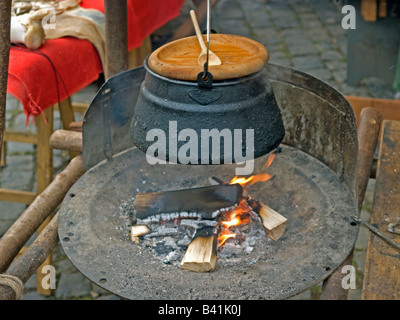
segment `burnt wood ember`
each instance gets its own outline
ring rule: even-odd
[[[221,185],[181,190],[165,191],[149,193],[139,193],[136,197],[136,217],[140,219],[145,219],[150,216],[159,214],[185,212],[196,212],[200,214],[202,218],[209,219],[216,218],[212,215],[216,213],[221,209],[234,206],[238,204],[241,199],[244,191],[240,185],[236,184],[234,185]]]
[[[218,223],[216,220],[198,220],[188,219],[184,219],[180,221],[180,223],[178,229],[180,234],[186,235],[190,238],[194,238],[199,231],[205,228],[210,227],[216,227]]]

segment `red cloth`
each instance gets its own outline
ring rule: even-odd
[[[142,44],[142,41],[154,31],[170,20],[178,16],[185,0],[128,0],[127,5],[128,27],[128,50],[138,47]],[[82,0],[81,7],[88,8],[94,8],[104,13],[104,1],[94,0]]]
[[[38,116],[42,111],[82,89],[97,79],[103,71],[100,59],[96,49],[89,41],[68,37],[46,41],[45,44],[38,50],[48,56],[52,63],[42,55],[12,47],[10,51],[7,92],[17,98],[22,104],[28,121],[30,116]],[[141,45],[143,40],[155,30],[178,15],[185,0],[127,0],[128,18],[128,46],[129,50]],[[104,0],[83,0],[80,5],[85,8],[94,8],[104,13]],[[54,67],[57,75],[57,83]]]
[[[102,65],[96,49],[88,40],[82,40],[70,37],[46,41],[39,51],[47,55],[52,61],[54,68],[48,59],[42,55],[12,47],[10,53],[7,92],[11,94],[19,100],[22,104],[27,117],[39,115],[44,110],[80,90],[97,79],[102,71]],[[57,91],[57,82],[59,91]]]

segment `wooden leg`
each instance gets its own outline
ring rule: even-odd
[[[6,99],[7,85],[9,60],[10,44],[10,33],[11,11],[11,1],[0,1],[0,17],[1,15],[0,24],[0,148],[2,145],[3,137],[6,125],[6,121],[5,117],[6,113]],[[0,157],[2,153],[2,149],[0,149]]]
[[[0,147],[1,148],[0,163],[0,167],[6,166],[6,151],[7,145],[5,140],[4,137],[2,143]]]
[[[68,98],[59,103],[61,104],[60,105],[59,109],[63,127],[66,130],[70,130],[70,126],[71,122],[75,122],[75,117],[70,98]],[[79,152],[68,151],[71,159],[80,154]]]
[[[42,193],[51,182],[53,178],[53,153],[49,141],[51,135],[53,131],[53,106],[44,111],[45,121],[42,116],[38,116],[35,121],[38,131],[37,158],[37,192],[38,194]],[[52,291],[51,289],[44,289],[42,286],[42,280],[45,275],[41,273],[42,267],[46,265],[50,265],[52,262],[52,254],[50,254],[37,272],[37,293],[44,295],[51,295]],[[51,214],[38,229],[39,234],[52,219],[52,215]]]

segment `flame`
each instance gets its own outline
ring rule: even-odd
[[[240,221],[241,221],[239,217],[237,217],[229,221],[224,221],[220,222],[227,228],[231,228],[229,227],[240,225]]]
[[[222,246],[226,241],[227,240],[230,238],[236,237],[236,234],[230,233],[226,234],[222,234],[218,237],[218,241],[221,241],[218,243],[218,247]]]
[[[237,208],[233,209],[229,214],[228,219],[229,220],[221,221],[223,228],[219,237],[218,238],[219,244],[218,242],[218,247],[222,246],[229,238],[233,238],[236,237],[236,234],[231,232],[229,228],[241,225],[242,224],[248,223],[249,219],[250,218],[246,215],[249,211],[249,209],[244,199],[239,204]]]
[[[260,182],[264,182],[269,180],[272,178],[270,174],[266,173],[260,173],[251,176],[247,178],[235,176],[230,182],[230,184],[240,184],[241,186],[245,186],[247,187],[252,185],[255,183]],[[272,153],[271,153],[267,160],[267,161],[262,167],[261,171],[264,171],[269,168],[269,167],[272,163],[274,161],[276,153],[274,152]]]
[[[267,173],[262,173],[264,174],[253,175],[247,178],[235,176],[230,182],[230,184],[239,184],[243,186],[249,186],[255,183],[259,182],[263,182],[267,181],[271,179],[271,175]]]
[[[221,221],[222,229],[218,238],[218,247],[221,247],[227,240],[231,238],[235,238],[237,235],[231,232],[230,228],[238,226],[242,224],[248,223],[250,219],[249,216],[251,209],[245,200],[242,200],[236,208],[229,212],[227,220]],[[246,178],[242,177],[235,176],[230,182],[230,184],[239,184],[244,187],[250,186],[258,182],[264,182],[269,180],[273,177],[270,174],[263,172],[270,167],[275,158],[276,152],[272,152],[268,158],[266,163],[262,166],[261,171],[263,173],[259,173]],[[249,195],[248,198],[252,198]]]
[[[270,164],[271,165],[275,158],[276,154],[276,152],[273,152],[268,158],[266,163],[263,165],[262,170],[263,171],[264,171],[269,168]]]

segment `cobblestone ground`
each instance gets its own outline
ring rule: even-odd
[[[358,86],[351,86],[346,83],[347,68],[346,55],[346,33],[341,27],[342,15],[338,6],[332,0],[292,0],[282,1],[272,0],[266,3],[262,0],[221,0],[212,11],[212,27],[220,33],[237,34],[252,38],[264,44],[270,53],[270,62],[293,67],[312,75],[326,82],[345,95],[350,95],[393,99],[394,93],[391,86],[374,77],[363,79]],[[118,299],[118,297],[97,286],[83,276],[72,264],[63,252],[59,244],[54,251],[53,262],[57,272],[57,285],[51,296],[41,296],[36,293],[36,274],[25,285],[25,299]],[[36,150],[31,144],[7,143],[7,166],[0,168],[0,188],[13,188],[31,191],[35,191],[35,166]],[[357,270],[357,289],[349,291],[349,299],[359,299],[369,231],[361,227],[355,250],[354,265]],[[34,125],[25,126],[26,119],[21,104],[9,95],[7,102],[6,122],[8,128],[19,130],[34,131]],[[25,209],[25,205],[14,203],[0,202],[0,237]],[[194,6],[187,0],[181,15],[154,33],[153,40],[155,46],[162,44],[168,37],[189,15],[189,10]],[[96,93],[98,87],[94,84],[72,96],[73,101],[90,102]],[[54,150],[54,159],[55,175],[70,161],[66,152]],[[368,220],[370,215],[374,184],[372,178],[369,184],[362,214],[363,219]],[[321,289],[320,284],[292,299],[318,299]],[[61,128],[61,122],[56,111],[54,129]],[[80,119],[81,115],[77,113],[76,118]]]

